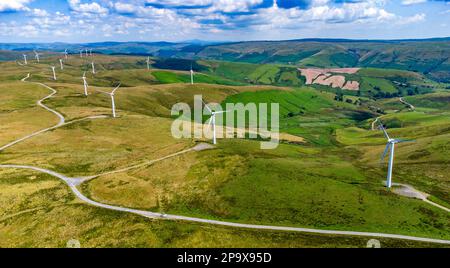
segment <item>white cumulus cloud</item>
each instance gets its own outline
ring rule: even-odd
[[[20,11],[29,10],[28,6],[26,5],[33,1],[31,0],[0,0],[0,12],[9,11]]]

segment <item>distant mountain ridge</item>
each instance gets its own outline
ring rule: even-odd
[[[61,52],[67,49],[71,53],[78,53],[80,49],[90,48],[98,53],[152,56],[166,58],[204,59],[254,63],[258,64],[271,63],[309,67],[333,68],[340,67],[371,67],[399,69],[420,72],[437,81],[450,82],[450,37],[440,37],[442,38],[391,40],[368,40],[311,38],[280,41],[258,41],[226,42],[216,43],[198,40],[194,40],[177,43],[173,42],[104,42],[77,44],[59,43],[32,43],[28,44],[14,43],[0,43],[0,50],[23,51],[40,50],[56,52]],[[10,60],[10,58],[2,57],[0,52],[0,60]]]

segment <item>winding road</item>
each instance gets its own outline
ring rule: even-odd
[[[191,151],[197,151],[211,148],[208,145],[200,144],[195,147],[154,160],[127,168],[84,178],[72,178],[48,169],[26,165],[12,165],[10,164],[0,165],[0,168],[13,169],[19,169],[32,170],[50,175],[59,179],[66,183],[72,192],[81,200],[93,206],[116,211],[136,214],[148,218],[195,222],[216,225],[241,228],[280,231],[284,231],[308,233],[332,235],[342,235],[399,239],[413,241],[446,244],[450,245],[450,240],[445,240],[411,236],[393,234],[352,231],[328,230],[293,227],[264,225],[248,224],[222,221],[176,215],[158,213],[105,204],[92,200],[82,194],[76,187],[88,179],[100,176],[101,175],[122,172],[145,165],[149,165],[158,161],[160,161]],[[37,83],[52,90],[53,93],[38,102],[40,106],[55,114],[60,118],[60,122],[56,126],[39,131],[19,140],[35,136],[50,129],[59,127],[65,124],[64,117],[60,114],[42,104],[42,101],[53,96],[57,91],[43,84]],[[20,141],[15,141],[17,142],[10,143],[9,147]],[[30,76],[29,75],[22,80],[24,81]]]
[[[25,169],[32,170],[44,173],[60,179],[66,183],[74,194],[81,200],[91,205],[102,208],[123,212],[132,213],[149,218],[156,219],[179,220],[209,224],[250,229],[257,229],[281,231],[285,231],[311,233],[333,235],[348,235],[353,236],[376,237],[399,239],[423,242],[437,243],[442,244],[450,244],[450,240],[444,240],[420,237],[392,234],[364,232],[331,230],[327,230],[304,228],[295,227],[275,226],[263,225],[247,224],[231,222],[214,220],[176,215],[158,213],[105,204],[92,200],[85,196],[78,190],[77,186],[81,184],[83,180],[72,178],[66,176],[50,170],[32,166],[20,165],[0,165],[0,168]],[[166,159],[170,156],[168,156],[163,159]],[[179,153],[173,154],[178,155]]]
[[[51,94],[41,99],[37,103],[37,105],[56,115],[59,119],[59,121],[56,125],[38,131],[23,137],[19,139],[9,143],[1,147],[0,148],[0,152],[16,144],[48,131],[64,126],[78,122],[90,119],[95,119],[106,118],[108,117],[103,115],[97,116],[93,116],[87,117],[80,119],[74,120],[66,123],[64,116],[58,112],[50,108],[42,103],[44,101],[48,99],[57,94],[56,90],[42,83],[34,82],[29,82],[25,81],[31,76],[29,74],[21,80],[22,82],[33,83],[44,87],[51,90]]]
[[[410,110],[413,110],[411,111],[415,110],[415,106],[414,106],[411,104],[407,102],[401,97],[399,99],[401,103],[402,103],[410,107]]]

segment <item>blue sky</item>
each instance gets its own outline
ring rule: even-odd
[[[86,42],[109,41],[179,41],[197,39],[212,41],[269,40],[307,38],[395,39],[439,37],[450,36],[450,0],[268,0],[122,0],[116,1],[106,0],[0,0],[0,42]]]

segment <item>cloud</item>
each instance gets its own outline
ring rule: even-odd
[[[115,10],[119,13],[129,13],[127,14],[135,13],[137,10],[136,6],[132,4],[126,3],[118,2],[114,4],[114,6]]]
[[[68,0],[69,7],[74,11],[82,13],[104,14],[108,13],[109,10],[96,2],[88,3],[81,3],[80,0]]]
[[[427,2],[427,0],[403,0],[402,3],[404,5],[412,5],[416,4],[423,3]]]
[[[26,5],[33,1],[31,0],[0,0],[0,12],[15,11],[28,11],[29,9]]]
[[[421,22],[425,21],[426,17],[427,16],[423,13],[419,13],[421,14],[416,14],[413,16],[401,18],[397,23],[397,24],[401,24],[401,25],[405,24],[409,24]]]
[[[263,3],[263,0],[187,0],[183,1],[173,0],[148,0],[146,3],[155,7],[168,8],[174,8],[182,10],[190,10],[201,9],[206,11],[204,12],[224,12],[228,13],[235,12],[248,12],[254,7]]]
[[[415,23],[420,23],[426,21],[426,13],[405,16],[400,12],[408,7],[391,6],[392,0],[183,0],[67,0],[69,11],[64,13],[51,9],[37,8],[31,9],[25,6],[33,0],[23,1],[5,1],[10,5],[14,2],[22,2],[22,7],[16,4],[16,10],[27,10],[27,16],[19,19],[20,23],[1,21],[0,36],[18,35],[26,25],[28,33],[31,28],[41,36],[54,37],[55,40],[66,37],[74,39],[91,38],[98,40],[100,35],[109,39],[178,40],[200,38],[212,39],[219,38],[226,39],[227,37],[244,39],[251,38],[270,38],[275,35],[281,39],[288,38],[284,33],[291,32],[293,37],[305,32],[324,32],[328,29],[333,29],[337,36],[341,30],[355,29],[360,32],[366,32],[370,29],[392,29]],[[402,0],[402,5],[411,5],[424,0]],[[0,8],[5,6],[4,0],[0,0]],[[447,5],[437,13],[448,9]]]
[[[37,17],[45,17],[49,15],[49,14],[46,10],[40,9],[33,9],[32,12],[33,15]]]

